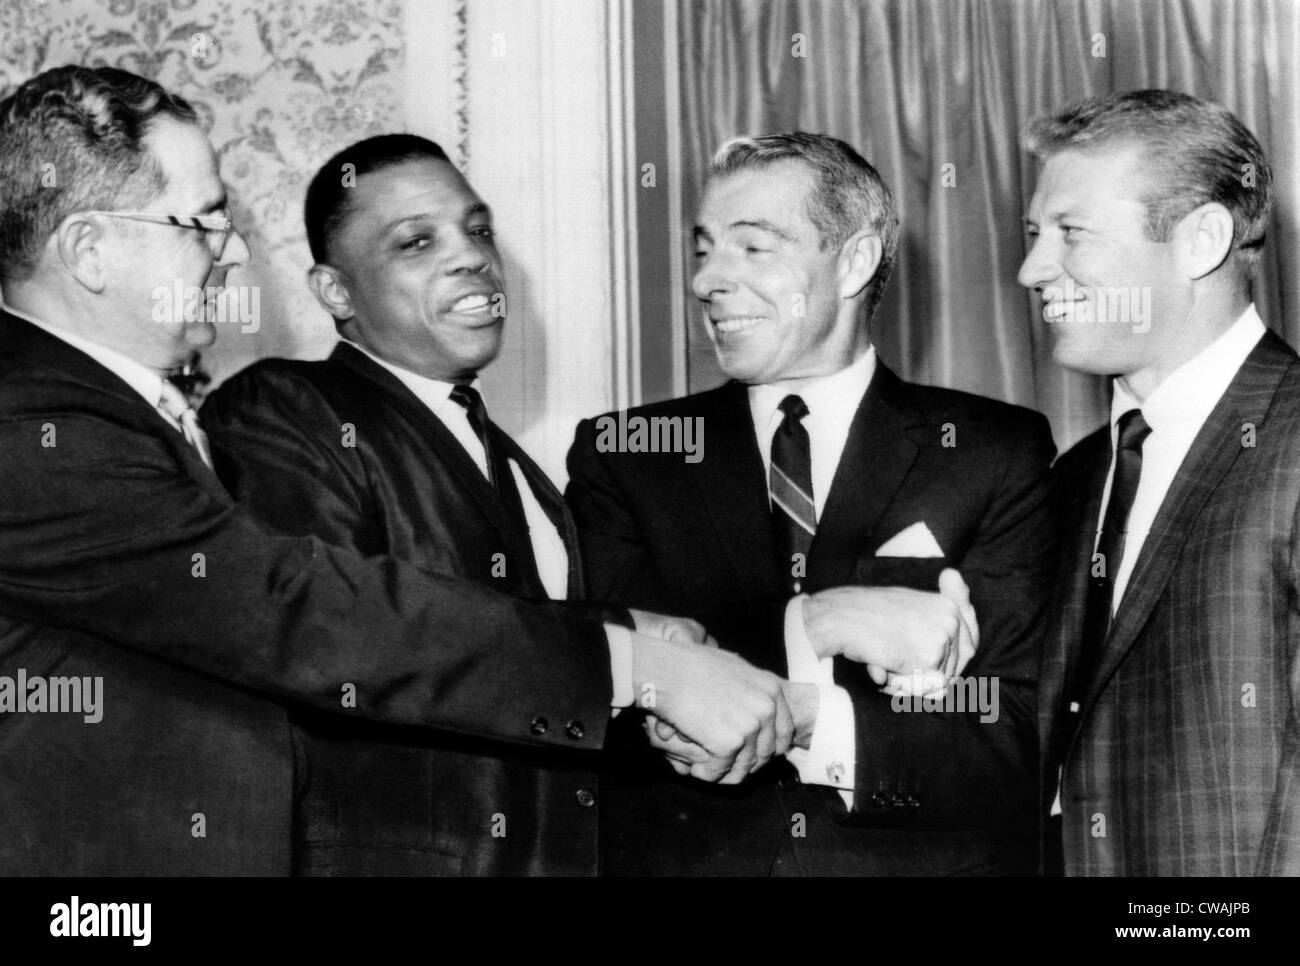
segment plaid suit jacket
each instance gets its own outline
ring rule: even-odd
[[[1196,438],[1154,521],[1106,640],[1101,664],[1076,713],[1068,708],[1082,631],[1086,587],[1110,450],[1107,427],[1074,446],[1056,465],[1063,531],[1055,633],[1049,641],[1040,684],[1040,733],[1044,807],[1054,799],[1058,773],[1063,813],[1065,872],[1070,875],[1209,875],[1300,874],[1300,606],[1296,597],[1300,582],[1300,358],[1270,331],[1251,353]]]

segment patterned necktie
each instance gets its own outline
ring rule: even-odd
[[[490,481],[496,490],[510,520],[521,536],[528,540],[530,531],[520,495],[507,459],[493,443],[490,422],[481,395],[470,385],[455,385],[450,393],[450,398],[466,410],[468,422],[483,446]],[[530,554],[529,565],[533,566]]]
[[[164,379],[162,385],[162,391],[158,409],[178,424],[186,440],[198,453],[203,462],[211,469],[213,462],[206,434],[199,425],[197,414],[182,391],[168,380]]]
[[[813,494],[809,435],[800,421],[810,412],[799,395],[787,395],[777,407],[785,415],[772,438],[769,486],[772,503],[773,533],[778,562],[785,583],[794,594],[802,591],[802,575],[806,573],[807,556],[816,530],[816,513]]]
[[[1126,412],[1119,418],[1114,473],[1110,494],[1092,566],[1085,607],[1084,628],[1078,669],[1075,676],[1076,701],[1081,703],[1099,667],[1111,621],[1115,577],[1123,558],[1129,514],[1138,488],[1142,465],[1142,446],[1151,429],[1137,408]]]

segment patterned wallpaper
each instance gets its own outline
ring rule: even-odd
[[[153,78],[193,102],[219,155],[222,175],[230,191],[233,215],[254,254],[249,267],[230,274],[229,285],[259,285],[261,325],[257,332],[243,332],[238,324],[224,327],[204,358],[205,368],[218,380],[263,355],[323,356],[333,343],[333,324],[307,291],[305,273],[310,264],[300,210],[309,178],[330,154],[360,137],[404,128],[404,85],[403,3],[399,0],[151,0],[0,0],[0,96],[40,70],[66,63],[116,66]]]

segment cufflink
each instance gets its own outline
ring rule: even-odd
[[[827,764],[826,769],[826,775],[831,784],[838,786],[843,784],[845,780],[846,769],[843,763],[839,761],[832,761]]]
[[[1070,713],[1078,713],[1080,710],[1080,706],[1079,702],[1071,701],[1069,707]]]

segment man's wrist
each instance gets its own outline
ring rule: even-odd
[[[794,726],[793,747],[809,748],[815,731],[820,705],[821,690],[816,684],[785,681],[782,685],[784,696],[791,711]]]
[[[815,595],[802,597],[801,612],[804,631],[807,640],[819,659],[823,659],[837,656],[841,649],[828,642],[825,633],[818,633],[825,625],[825,619],[832,605],[821,600]]]

